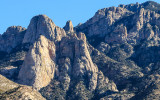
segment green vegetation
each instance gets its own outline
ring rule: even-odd
[[[92,92],[87,89],[83,81],[79,81],[76,85],[71,87],[71,91],[68,96],[68,100],[87,100],[93,98],[93,96]]]
[[[48,100],[64,100],[66,95],[66,92],[63,90],[62,89],[60,86],[60,83],[58,81],[54,80],[52,80],[50,84],[49,86],[48,84],[48,86],[41,89],[40,92],[42,95],[44,97]]]
[[[92,92],[89,91],[86,87],[83,81],[79,81],[77,84],[74,80],[74,82],[71,82],[70,87],[68,91],[63,90],[62,87],[63,84],[55,80],[51,80],[53,81],[48,86],[41,89],[40,92],[44,98],[45,97],[48,100],[66,100],[64,99],[71,100],[82,100],[91,99],[93,96]]]

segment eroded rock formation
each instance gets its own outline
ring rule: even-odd
[[[31,86],[42,94],[48,100],[58,99],[62,100],[89,99],[103,100],[110,99],[119,99],[123,100],[132,99],[145,99],[149,100],[154,99],[159,99],[159,76],[160,70],[159,66],[160,54],[160,35],[159,31],[160,25],[160,5],[151,1],[149,1],[141,4],[119,5],[119,7],[111,7],[98,10],[94,16],[86,22],[75,27],[73,27],[72,21],[67,21],[67,22],[63,29],[55,25],[50,18],[45,15],[40,15],[33,17],[27,29],[17,26],[10,27],[4,34],[0,36],[0,54],[2,55],[0,58],[0,73],[14,81],[23,84]],[[29,91],[33,89],[24,87],[16,88],[19,91],[25,90]],[[18,85],[13,85],[13,89],[15,87]],[[6,39],[10,39],[7,42]],[[6,49],[7,53],[4,52]],[[33,95],[33,98],[28,98],[35,99]]]

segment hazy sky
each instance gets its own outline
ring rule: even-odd
[[[45,14],[50,17],[57,26],[63,27],[65,24],[67,20],[72,20],[72,21],[75,27],[78,23],[83,23],[93,16],[98,9],[114,6],[118,6],[120,4],[127,4],[139,2],[140,4],[148,0],[1,0],[0,3],[0,14],[1,12],[0,19],[0,34],[1,34],[6,31],[7,27],[15,25],[19,25],[23,27],[27,27],[29,24],[31,18],[36,15],[41,14]],[[160,3],[160,0],[152,0],[159,3]]]

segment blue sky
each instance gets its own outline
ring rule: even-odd
[[[148,0],[1,0],[0,3],[0,13],[1,11],[0,20],[0,34],[1,34],[6,31],[6,29],[10,26],[17,25],[28,28],[27,27],[32,17],[39,14],[44,14],[50,17],[57,26],[63,27],[65,24],[67,20],[72,20],[72,21],[75,27],[78,23],[83,23],[93,16],[98,9],[114,6],[118,6],[120,4],[127,4],[139,2],[140,4]],[[153,0],[156,2],[160,3],[160,0]]]

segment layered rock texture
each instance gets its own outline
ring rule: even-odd
[[[160,76],[160,46],[160,4],[152,1],[149,1],[141,4],[140,3],[125,5],[120,5],[117,7],[106,8],[98,10],[94,16],[86,22],[74,27],[71,21],[67,21],[65,26],[61,28],[55,25],[50,18],[45,15],[40,15],[33,17],[27,29],[23,28],[20,26],[15,26],[9,27],[5,33],[0,36],[0,72],[3,76],[0,76],[3,82],[0,86],[0,98],[5,99],[30,99],[37,100],[35,99],[43,100],[44,98],[48,100],[129,100],[127,99],[136,100],[159,100],[160,98],[159,84]],[[4,78],[4,76],[9,79]]]

